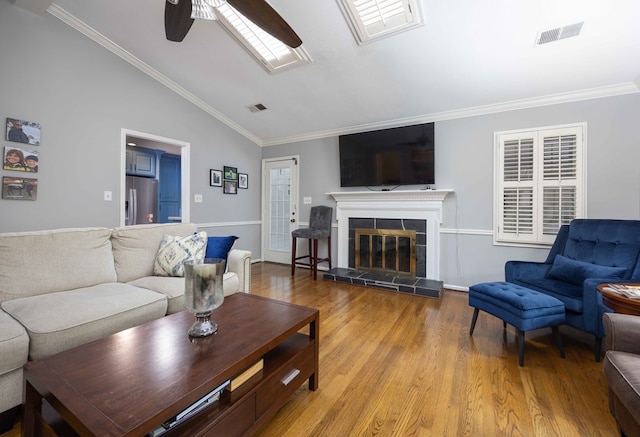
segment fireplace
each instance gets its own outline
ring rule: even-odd
[[[444,199],[452,190],[407,190],[405,191],[365,191],[328,193],[337,201],[336,216],[338,222],[337,243],[338,250],[337,255],[338,259],[337,266],[343,268],[355,268],[352,255],[354,248],[355,228],[368,228],[406,230],[413,230],[417,231],[416,250],[416,276],[440,281],[440,224],[442,220],[442,210]]]
[[[338,226],[337,238],[338,258],[336,274],[327,275],[331,279],[410,293],[432,296],[439,296],[443,285],[440,279],[440,227],[444,198],[453,190],[407,190],[405,191],[352,191],[328,193],[337,201],[336,215]],[[378,271],[358,270],[355,263],[356,229],[369,229],[415,231],[415,274],[389,274]]]

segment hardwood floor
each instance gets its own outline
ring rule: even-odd
[[[608,410],[607,387],[601,364],[593,361],[593,338],[568,327],[560,327],[567,359],[560,358],[550,329],[530,331],[526,335],[524,368],[518,365],[516,330],[510,326],[504,331],[501,321],[485,313],[480,314],[473,337],[468,336],[472,313],[466,293],[446,290],[441,299],[425,298],[318,280],[311,281],[306,270],[298,269],[294,278],[290,277],[289,267],[262,263],[253,266],[252,293],[321,309],[319,390],[310,393],[304,385],[258,435],[262,437],[375,435],[382,436],[618,436],[616,424]]]
[[[512,326],[504,330],[501,321],[485,313],[480,314],[473,337],[468,336],[472,313],[466,293],[446,290],[441,299],[426,298],[330,282],[320,279],[313,281],[305,269],[297,269],[295,277],[291,278],[289,266],[257,262],[252,267],[252,293],[320,309],[320,361],[319,390],[311,392],[303,385],[279,412],[257,435],[261,437],[341,436],[618,436],[615,423],[608,410],[607,387],[601,364],[593,361],[593,338],[571,328],[560,327],[567,359],[560,358],[550,329],[530,331],[526,335],[524,367],[518,366],[516,334]],[[19,436],[19,426],[2,437]]]

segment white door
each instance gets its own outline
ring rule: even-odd
[[[291,231],[298,227],[298,156],[290,156],[263,160],[263,247],[262,260],[269,262],[291,264]]]

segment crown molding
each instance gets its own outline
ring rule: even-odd
[[[198,107],[221,122],[261,147],[262,141],[257,137],[230,119],[208,104],[159,72],[138,58],[78,19],[57,5],[53,3],[47,10],[47,12],[58,19],[81,33],[138,69]]]
[[[474,107],[457,110],[434,113],[376,123],[365,124],[339,129],[329,130],[262,141],[263,146],[270,146],[338,136],[348,134],[424,123],[457,119],[532,108],[580,101],[636,93],[640,92],[640,75],[636,80],[637,84],[633,82],[624,83],[545,96]]]

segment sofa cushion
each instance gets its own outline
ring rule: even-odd
[[[111,237],[113,248],[113,255],[115,262],[115,270],[117,274],[118,282],[129,282],[139,278],[153,275],[153,269],[160,242],[165,234],[177,236],[187,236],[197,231],[196,225],[189,223],[177,223],[173,224],[150,224],[119,227],[112,230]]]
[[[629,269],[622,267],[611,267],[602,265],[598,265],[571,259],[561,255],[556,255],[552,266],[548,274],[548,278],[569,282],[581,286],[585,279],[592,278],[604,278],[614,280],[619,280],[625,277]]]
[[[165,316],[167,307],[167,298],[162,294],[125,284],[113,282],[89,287],[6,301],[1,304],[2,308],[25,327],[30,337],[29,359],[36,360],[144,323]]]
[[[165,295],[168,300],[167,314],[172,314],[184,310],[184,294],[185,282],[184,277],[174,277],[148,276],[129,282],[129,284],[154,291]],[[239,291],[239,280],[238,275],[234,272],[226,272],[223,277],[223,287],[224,295],[228,296]]]
[[[0,413],[4,412],[23,403],[23,366],[27,362],[29,349],[29,338],[25,328],[8,314],[0,310]]]
[[[20,406],[23,402],[23,381],[24,377],[22,367],[2,375],[0,379],[0,395],[0,414],[15,407]],[[8,432],[6,435],[10,435]]]
[[[224,259],[226,265],[228,258],[228,254],[232,247],[234,243],[238,238],[237,236],[211,236],[207,238],[207,242],[205,258],[217,258]]]
[[[0,311],[0,352],[0,375],[4,374],[17,369],[21,369],[23,365],[27,362],[29,347],[29,338],[26,331],[22,325],[5,312]]]
[[[169,235],[164,235],[161,241],[155,261],[154,266],[154,275],[165,276],[173,276],[184,277],[184,263],[188,261],[201,261],[204,259],[207,240],[206,232],[199,232],[191,235],[182,237]]]
[[[45,231],[0,234],[0,302],[13,299],[90,286],[108,282],[116,282],[116,275],[109,228],[83,228],[81,229],[64,229]]]

